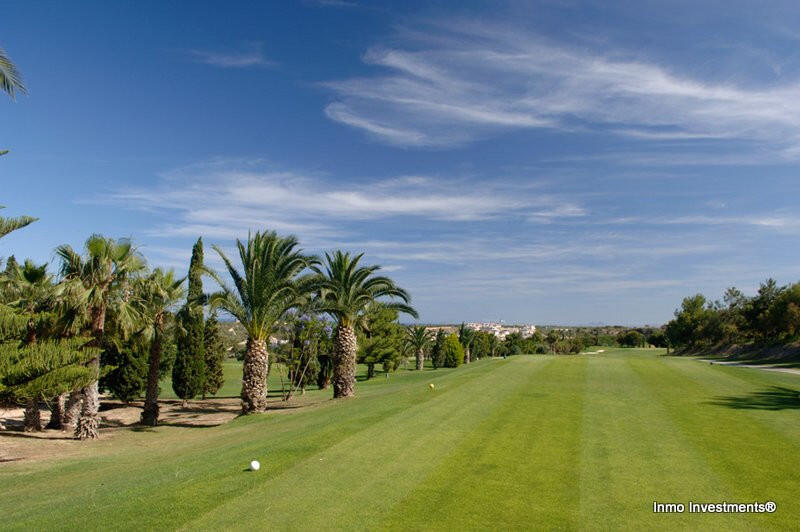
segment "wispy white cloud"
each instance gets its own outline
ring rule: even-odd
[[[630,53],[596,51],[571,47],[522,33],[509,26],[494,26],[467,21],[452,21],[447,24],[427,25],[421,30],[401,32],[397,39],[404,44],[389,48],[373,48],[364,55],[365,62],[388,71],[374,76],[331,81],[325,84],[336,96],[325,112],[332,119],[363,130],[382,141],[405,146],[451,146],[506,129],[539,128],[578,131],[600,130],[639,140],[697,142],[736,140],[748,142],[790,159],[800,155],[800,82],[792,81],[766,86],[749,86],[719,83],[694,78]]]
[[[143,236],[150,245],[143,249],[155,264],[171,266],[185,272],[191,241],[201,234],[208,243],[232,244],[233,239],[246,237],[248,231],[268,229],[297,235],[306,250],[317,253],[335,248],[366,253],[367,262],[381,264],[430,309],[451,301],[485,301],[487,307],[474,312],[496,312],[492,302],[529,298],[578,297],[600,298],[627,292],[629,298],[652,292],[676,300],[707,277],[698,268],[742,260],[743,241],[756,241],[764,232],[787,233],[800,229],[800,220],[791,211],[781,210],[738,217],[723,207],[712,210],[698,197],[696,211],[673,215],[661,209],[646,217],[639,210],[626,217],[613,216],[618,210],[601,198],[566,192],[572,188],[557,180],[530,180],[530,174],[493,180],[474,175],[453,176],[408,174],[379,179],[333,177],[328,174],[281,169],[263,160],[221,158],[168,171],[155,186],[122,189],[101,196],[94,201],[146,212],[151,224]],[[218,259],[209,252],[209,263],[218,268]],[[740,232],[743,223],[752,230]]]
[[[204,165],[197,164],[167,173],[159,186],[145,189],[127,188],[99,196],[96,201],[123,205],[129,208],[170,213],[169,221],[152,227],[148,233],[154,236],[177,237],[201,234],[222,238],[243,235],[250,229],[266,228],[315,238],[334,237],[341,238],[347,224],[370,220],[424,220],[438,222],[471,222],[508,218],[541,222],[584,216],[586,210],[578,203],[527,185],[517,186],[508,183],[433,176],[401,176],[380,180],[338,182],[325,176],[277,170],[259,161],[217,160]]]
[[[252,43],[243,49],[232,51],[204,50],[198,49],[188,50],[189,56],[196,62],[223,68],[240,68],[274,66],[277,63],[267,58],[263,51],[263,43]]]
[[[640,225],[667,225],[708,226],[749,226],[780,231],[795,231],[800,230],[800,217],[783,211],[778,211],[767,214],[759,213],[738,216],[730,215],[701,214],[695,215],[671,216],[660,216],[646,217],[634,216],[614,218],[602,221],[602,223],[625,225],[633,224]],[[712,207],[721,208],[718,204],[714,203]]]

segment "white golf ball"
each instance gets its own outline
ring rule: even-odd
[[[430,383],[429,386],[431,389],[435,389],[435,385],[432,383]]]
[[[260,469],[260,465],[259,461],[255,460],[254,460],[250,462],[250,470],[253,471],[257,471]]]

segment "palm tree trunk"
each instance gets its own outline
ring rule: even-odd
[[[367,378],[368,380],[374,378],[375,374],[375,363],[368,363],[368,367]]]
[[[158,399],[159,389],[159,375],[161,352],[161,340],[159,332],[161,325],[162,318],[158,314],[155,325],[156,331],[150,347],[149,366],[147,386],[144,408],[141,417],[141,423],[150,426],[156,426],[158,423],[159,411]]]
[[[328,374],[323,370],[321,370],[317,378],[318,389],[322,390],[328,388],[330,384],[330,378]]]
[[[82,390],[83,401],[78,422],[75,431],[75,437],[80,440],[95,439],[99,439],[99,392],[98,381],[94,381]],[[99,359],[95,359],[90,363],[99,373]]]
[[[35,321],[31,320],[32,321],[28,324],[26,336],[24,342],[25,345],[32,345],[37,343],[37,333]]]
[[[243,378],[241,395],[242,403],[242,414],[260,413],[266,411],[267,401],[267,381],[269,361],[269,357],[265,340],[249,339],[243,367]]]
[[[74,391],[70,393],[64,413],[62,426],[61,431],[74,430],[75,428],[81,407],[82,399],[82,395],[81,391]]]
[[[75,437],[82,440],[99,438],[99,386],[100,362],[99,356],[91,359],[88,366],[93,369],[96,379],[82,390],[83,402],[79,419],[75,431]],[[106,310],[105,304],[92,309],[92,329],[95,347],[101,348],[103,339]]]
[[[355,381],[357,346],[357,340],[355,332],[351,326],[340,326],[337,329],[334,348],[335,356],[333,367],[334,373],[333,378],[334,398],[350,397],[355,395]]]
[[[24,411],[24,429],[26,432],[41,431],[42,429],[41,419],[37,401],[35,400],[31,399],[27,401]]]
[[[466,364],[469,364],[471,362],[470,355],[470,349],[471,348],[467,347],[465,349],[465,358],[464,360]]]
[[[52,399],[50,408],[51,412],[50,420],[45,428],[61,430],[64,423],[65,409],[65,405],[67,394],[62,394]]]
[[[423,349],[417,349],[416,354],[416,370],[422,370],[424,366],[424,353]]]

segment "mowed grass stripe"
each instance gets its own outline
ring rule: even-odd
[[[23,464],[4,467],[0,476],[6,489],[0,502],[6,518],[0,528],[35,528],[88,527],[105,528],[110,515],[119,528],[177,527],[274,478],[300,461],[405,409],[448,394],[475,379],[481,379],[507,363],[503,361],[485,361],[466,368],[407,374],[383,385],[359,384],[360,397],[354,400],[333,401],[308,410],[285,414],[275,413],[238,419],[222,427],[197,429],[166,427],[144,432],[130,432],[89,444],[87,457],[58,463],[46,462],[32,466]],[[241,472],[252,458],[262,459],[262,469],[256,476]],[[428,382],[447,383],[436,393],[426,393]]]
[[[518,364],[496,361],[486,361],[462,369],[463,373],[478,376],[453,389],[450,380],[441,380],[433,393],[425,383],[408,392],[420,396],[418,404],[392,415],[308,458],[273,479],[187,524],[186,528],[240,528],[247,522],[282,530],[302,530],[316,528],[359,529],[372,528],[386,512],[421,482],[437,465],[450,456],[451,450],[482,421],[498,414],[498,405],[527,384],[527,375],[519,371]],[[486,392],[503,388],[503,395]],[[544,365],[546,361],[538,361],[532,368]],[[489,373],[484,365],[495,365]],[[253,500],[265,502],[254,507]]]
[[[662,358],[664,363],[684,374],[686,378],[696,381],[713,395],[708,397],[706,403],[718,406],[725,406],[739,412],[747,412],[745,419],[754,419],[778,432],[782,433],[790,442],[800,442],[800,376],[751,368],[741,368],[717,364],[711,365],[701,361],[675,357]]]
[[[492,416],[474,425],[473,430],[452,449],[449,456],[404,500],[399,502],[378,528],[422,530],[517,529],[574,529],[578,522],[579,478],[577,459],[584,392],[585,357],[554,359],[550,357],[514,357],[513,369],[524,377],[525,385],[509,388]],[[535,372],[538,360],[549,360],[548,364]]]
[[[649,370],[654,378],[649,382],[643,381],[630,365],[639,356],[628,350],[622,357],[615,352],[589,358],[587,386],[589,400],[585,401],[581,454],[581,528],[590,530],[639,529],[642,522],[649,522],[648,528],[670,530],[696,528],[697,519],[687,514],[652,514],[653,500],[665,503],[685,503],[691,498],[702,500],[716,493],[715,473],[702,454],[695,449],[691,441],[673,421],[667,408],[658,398],[660,394],[652,389],[653,383],[660,388],[668,371],[649,357]],[[726,517],[716,519],[715,524],[734,529],[743,521]]]
[[[417,529],[795,529],[800,510],[795,502],[800,466],[799,407],[792,394],[800,385],[797,376],[703,364],[687,359],[656,356],[656,350],[625,350],[585,356],[519,356],[503,361],[487,360],[453,370],[410,372],[358,385],[358,399],[326,402],[296,411],[241,418],[218,428],[161,427],[143,432],[121,431],[99,442],[80,444],[81,456],[69,459],[0,465],[0,529],[284,529],[288,528]],[[678,498],[662,502],[775,500],[779,510],[773,515],[651,514],[652,498]],[[747,399],[776,386],[789,391],[778,397]],[[242,471],[254,457],[263,463],[259,473]]]
[[[704,502],[732,502],[775,501],[779,506],[775,514],[750,514],[737,516],[744,528],[792,529],[796,525],[800,509],[797,502],[798,476],[792,472],[800,471],[800,442],[792,440],[769,424],[761,422],[758,415],[751,411],[715,404],[713,400],[721,394],[741,386],[740,377],[714,371],[709,373],[714,368],[692,367],[690,371],[697,372],[695,378],[688,376],[679,365],[695,363],[690,360],[676,360],[665,357],[655,361],[666,371],[654,371],[653,360],[648,358],[630,358],[631,366],[645,383],[649,385],[656,399],[664,405],[672,421],[681,433],[705,459],[720,482]],[[721,522],[720,516],[708,514],[697,517],[699,523],[711,526]],[[690,494],[696,502],[699,497]],[[719,375],[727,377],[720,380]]]

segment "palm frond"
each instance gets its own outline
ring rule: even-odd
[[[360,317],[372,303],[389,299],[399,299],[401,302],[391,301],[386,303],[389,307],[416,317],[416,312],[410,305],[410,294],[399,287],[389,277],[374,275],[381,267],[377,265],[360,266],[364,253],[351,256],[349,253],[338,250],[331,253],[326,251],[324,269],[315,267],[313,271],[318,272],[319,278],[316,282],[317,299],[315,303],[315,308],[328,314],[342,325],[355,325]]]
[[[20,216],[15,218],[8,218],[0,217],[0,238],[18,229],[20,229],[38,220],[39,219],[29,216]],[[0,57],[2,53],[2,50],[0,50]],[[3,208],[1,205],[0,209]]]
[[[15,65],[4,50],[0,48],[0,88],[5,92],[14,100],[16,96],[16,93],[27,94],[27,90],[25,86],[20,73]]]

